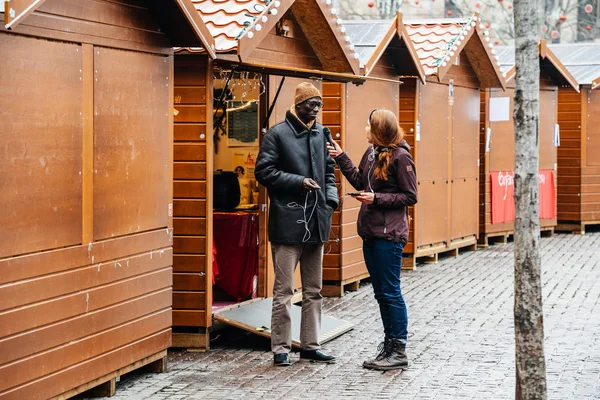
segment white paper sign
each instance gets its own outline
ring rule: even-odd
[[[415,136],[416,141],[420,141],[420,123],[417,119],[416,125],[416,129]]]
[[[488,152],[489,154],[491,147],[491,128],[488,127],[486,131],[486,152]]]
[[[495,97],[490,99],[489,104],[489,119],[491,122],[510,121],[510,97]]]
[[[560,145],[560,129],[559,124],[555,124],[554,137],[554,143],[555,147],[559,147]]]

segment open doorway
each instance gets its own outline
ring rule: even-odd
[[[260,146],[260,141],[267,128],[285,119],[286,113],[293,104],[295,89],[300,82],[309,81],[321,90],[321,81],[216,68],[214,76],[213,153],[213,251],[212,312],[216,320],[270,338],[271,301],[274,277],[267,233],[268,217],[268,201],[266,189],[258,184],[254,176],[254,169]],[[352,329],[353,324],[323,315],[320,342],[326,342]],[[293,305],[292,310],[292,344],[296,347],[300,346],[300,306]],[[297,267],[294,279],[295,294],[292,303],[300,302],[302,293],[300,271]]]
[[[214,74],[213,141],[214,145],[213,164],[213,295],[213,312],[259,297],[259,253],[265,251],[259,244],[260,215],[259,204],[259,186],[254,176],[254,170],[259,148],[261,123],[260,112],[261,99],[266,93],[265,77],[259,73],[220,68],[215,68]]]

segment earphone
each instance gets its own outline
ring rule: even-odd
[[[376,162],[376,158],[379,153],[380,152],[377,152],[374,146],[375,145],[371,145],[371,154],[368,156],[368,160],[371,161],[371,164],[368,171],[367,176],[367,182],[370,192],[374,192],[374,191],[371,184],[371,180],[373,169],[374,166]]]
[[[302,242],[305,243],[311,238],[311,233],[309,228],[309,224],[314,214],[317,207],[318,199],[318,194],[315,189],[315,201],[314,205],[310,214],[307,219],[308,203],[309,196],[312,191],[308,192],[305,197],[304,206],[301,205],[295,202],[288,203],[287,206],[290,208],[301,208],[303,211],[304,219],[297,220],[297,224],[304,224],[305,232]]]

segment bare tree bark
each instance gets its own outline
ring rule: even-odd
[[[538,35],[540,24],[538,16],[541,5],[539,0],[515,0],[514,5],[516,82],[514,115],[515,131],[515,212],[514,252],[515,260],[514,270],[515,280],[514,310],[516,373],[516,394],[522,399],[546,399],[546,370],[545,366],[541,276],[539,202],[538,192],[539,150],[538,134],[539,116],[539,73]]]

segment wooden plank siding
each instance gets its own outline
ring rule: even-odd
[[[409,208],[410,224],[409,239],[404,252],[410,260],[404,267],[414,268],[415,257],[446,251],[475,241],[479,232],[479,202],[480,170],[478,165],[480,138],[480,107],[479,80],[467,57],[461,57],[459,64],[453,65],[441,82],[430,76],[425,86],[414,78],[402,78],[403,83],[400,88],[399,122],[404,131],[416,164],[418,185],[418,205]],[[449,87],[451,81],[454,88],[454,101],[449,101]],[[417,125],[420,125],[420,136],[417,140]],[[433,114],[429,111],[433,109],[437,111]]]
[[[0,212],[0,392],[0,399],[47,399],[73,392],[92,382],[104,383],[107,377],[165,352],[171,344],[172,307],[172,223],[169,214],[173,160],[170,148],[172,133],[172,45],[157,23],[152,11],[139,1],[98,1],[56,0],[45,2],[8,34],[0,27],[0,67],[3,83],[0,87],[0,140],[4,145],[0,159],[0,178],[4,207]]]
[[[174,257],[173,272],[173,326],[202,327],[211,326],[207,323],[206,302],[212,280],[207,280],[206,255],[208,249],[212,249],[212,243],[207,243],[207,178],[210,173],[207,169],[207,136],[211,130],[207,128],[207,104],[208,92],[207,80],[208,60],[205,56],[175,56],[174,107],[177,113],[174,119],[174,172],[173,176],[174,204],[173,227],[174,231],[173,246]]]
[[[587,103],[587,89],[582,89],[580,94],[571,88],[561,87],[558,94],[558,121],[560,128],[561,144],[558,150],[558,175],[557,195],[558,221],[582,221],[581,195],[582,185],[582,139],[585,135],[583,130],[584,116],[583,105]]]
[[[416,130],[418,95],[418,86],[419,84],[414,77],[409,79],[403,79],[403,83],[400,87],[399,114],[399,123],[404,132],[404,138],[411,147],[411,154],[416,162],[418,156],[415,150],[416,142]],[[409,239],[407,244],[404,249],[404,253],[413,253],[415,248],[414,227],[416,206],[411,206],[409,209]]]
[[[492,213],[491,172],[514,171],[514,125],[512,112],[509,117],[509,121],[501,122],[489,122],[489,104],[490,98],[507,97],[511,98],[511,111],[514,100],[514,81],[510,81],[505,92],[498,89],[481,90],[480,129],[480,181],[479,198],[480,202],[479,225],[479,231],[483,241],[484,235],[507,234],[514,232],[514,222],[492,224]],[[539,143],[540,163],[540,170],[554,170],[555,188],[558,188],[557,156],[560,152],[560,147],[554,147],[554,125],[558,122],[561,126],[561,137],[563,128],[560,120],[559,105],[559,91],[555,82],[548,75],[541,75],[540,80],[540,139]],[[558,219],[540,219],[541,228],[548,228],[556,226]],[[490,152],[486,152],[487,128],[491,128]],[[556,208],[558,216],[558,203]]]
[[[587,111],[584,116],[586,118],[585,129],[585,164],[582,164],[581,185],[581,222],[600,223],[600,91],[596,90],[587,90],[587,102],[586,100]]]
[[[151,12],[143,3],[135,2],[100,0],[89,2],[77,0],[54,0],[45,2],[22,22],[12,31],[40,37],[82,43],[87,43],[99,46],[164,54],[169,55],[172,51],[170,41],[161,29]]]
[[[343,84],[331,82],[323,82],[322,86],[323,104],[323,122],[330,130],[333,139],[343,146],[342,126],[343,104]],[[343,243],[343,235],[341,222],[342,206],[340,200],[340,205],[333,215],[331,232],[329,241],[325,246],[325,254],[323,264],[323,281],[339,280],[343,280],[343,266],[341,258],[341,251]],[[342,186],[342,175],[336,165],[336,183],[340,189]],[[340,199],[342,198],[341,191],[339,191]]]

